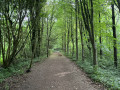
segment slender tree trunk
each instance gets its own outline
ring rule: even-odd
[[[43,37],[44,25],[44,17],[42,17],[42,25],[40,38],[40,56],[42,54],[41,51],[41,49]]]
[[[71,7],[71,34],[72,46],[72,58],[74,54],[74,38],[73,25],[73,21],[72,17],[73,19],[72,9]]]
[[[78,10],[78,0],[75,0],[75,4],[76,2],[75,6],[75,10],[76,14],[75,12],[76,16],[76,60],[78,60],[78,28],[77,30],[78,22],[78,12],[77,14]]]
[[[101,29],[100,31],[100,35],[99,39],[100,45],[100,57],[102,60],[102,40],[101,33]],[[99,15],[99,25],[101,22],[100,17],[101,19],[100,12]]]
[[[66,31],[64,34],[64,48],[66,54]]]
[[[82,52],[82,60],[84,63],[84,47],[83,38],[82,29],[84,29],[82,22],[81,20],[81,24],[79,20],[80,33],[81,38],[81,42]]]
[[[62,35],[62,50],[64,50],[64,35]]]
[[[32,32],[31,37],[32,35],[31,40],[31,44],[32,50],[32,54],[34,54],[35,45],[36,39],[35,40],[36,33],[35,24],[34,26],[35,22],[34,24],[34,19],[32,15],[33,15],[32,8],[30,10],[30,15],[31,21],[32,31],[31,29]],[[35,55],[33,55],[34,57],[35,59]]]
[[[83,37],[83,33],[82,35],[84,27],[83,26],[82,20],[79,16],[79,27],[81,39],[81,43],[82,51],[82,60],[84,63],[84,48]],[[78,3],[78,14],[80,17],[80,8],[79,10],[80,6],[80,3]]]
[[[69,21],[68,19],[67,26],[68,31],[67,38],[67,53],[69,56],[69,36],[70,32],[69,27],[70,29],[69,25]]]
[[[48,21],[48,17],[47,19],[47,58],[49,55],[49,33],[48,30],[49,32]]]
[[[67,50],[67,45],[66,47],[67,43],[65,42],[67,42],[66,38],[67,40],[66,29],[66,19],[65,21],[65,25],[64,38],[64,51],[66,54]]]
[[[97,51],[95,43],[94,28],[93,21],[94,21],[93,18],[93,0],[90,0],[91,4],[91,26],[92,36],[91,40],[92,38],[91,43],[92,41],[93,54],[93,65],[96,66],[97,64]]]
[[[113,39],[114,47],[113,45],[114,52],[114,65],[117,69],[117,47],[116,43],[117,45],[116,37],[117,39],[116,34],[116,30],[115,21],[115,17],[114,4],[110,5],[112,6],[112,23],[113,27],[112,25],[113,33],[114,41]]]
[[[0,60],[2,57],[1,58],[2,47],[2,38],[1,27],[1,20],[0,22]]]
[[[37,54],[38,58],[40,55],[40,49],[41,39],[41,35],[40,37],[41,33],[40,26],[38,28],[38,34],[37,32],[38,36],[38,41]],[[40,21],[41,21],[41,20],[40,19]],[[38,25],[39,25],[39,24],[38,23]]]

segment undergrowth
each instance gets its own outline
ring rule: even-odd
[[[102,59],[99,58],[98,61],[97,71],[96,72],[92,71],[94,70],[93,67],[91,57],[85,57],[85,61],[83,61],[85,62],[81,61],[81,56],[77,62],[75,56],[72,57],[71,55],[65,55],[73,61],[77,63],[76,64],[86,72],[88,76],[89,77],[96,82],[100,82],[101,83],[109,89],[107,90],[120,90],[120,75],[119,77],[120,73],[120,69],[119,71],[120,68],[116,69],[113,64],[113,60],[112,59],[110,60],[111,59],[108,60],[104,58]]]
[[[24,74],[29,65],[30,61],[30,59],[26,59],[20,58],[22,59],[17,60],[17,62],[14,62],[9,68],[5,69],[1,67],[0,68],[0,83],[1,83],[7,78],[11,76],[19,75]],[[33,61],[33,63],[40,62],[40,63],[43,62],[46,57],[47,56],[43,56],[41,57],[35,58]]]

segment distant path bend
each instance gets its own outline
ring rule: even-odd
[[[61,57],[60,53],[56,52],[57,53],[53,53],[46,61],[41,64],[37,64],[32,68],[32,72],[27,74],[26,77],[27,77],[25,82],[23,83],[18,87],[14,88],[16,90],[106,90],[99,85],[96,85],[87,77],[86,76],[84,72],[83,72],[73,63],[67,58],[64,56],[62,55]]]

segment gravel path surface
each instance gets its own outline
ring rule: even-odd
[[[37,64],[32,68],[32,72],[26,74],[26,80],[19,86],[13,89],[16,90],[105,90],[101,85],[97,85],[92,82],[86,75],[86,74],[79,69],[76,65],[67,58],[66,57],[62,55],[62,56],[57,52],[55,53],[53,53],[46,61],[41,64]]]

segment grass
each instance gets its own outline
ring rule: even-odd
[[[108,89],[109,90],[120,90],[120,72],[119,68],[117,69],[115,68],[113,64],[113,60],[111,59],[102,58],[104,59],[98,59],[98,63],[97,70],[95,73],[92,65],[92,61],[90,56],[89,58],[89,55],[87,55],[84,62],[81,61],[81,56],[78,61],[75,61],[75,55],[73,58],[71,55],[67,55],[67,57],[71,59],[72,61],[76,62],[76,64],[86,72],[88,76],[89,77],[96,82],[99,82],[106,86]],[[81,55],[80,53],[79,55]]]
[[[1,83],[7,78],[11,76],[17,75],[24,74],[30,62],[30,59],[26,59],[20,58],[22,59],[16,60],[18,62],[13,63],[9,68],[5,69],[1,67],[0,68],[0,83]],[[35,58],[33,61],[33,63],[39,62],[43,62],[46,57],[47,56],[41,56],[43,57]]]

